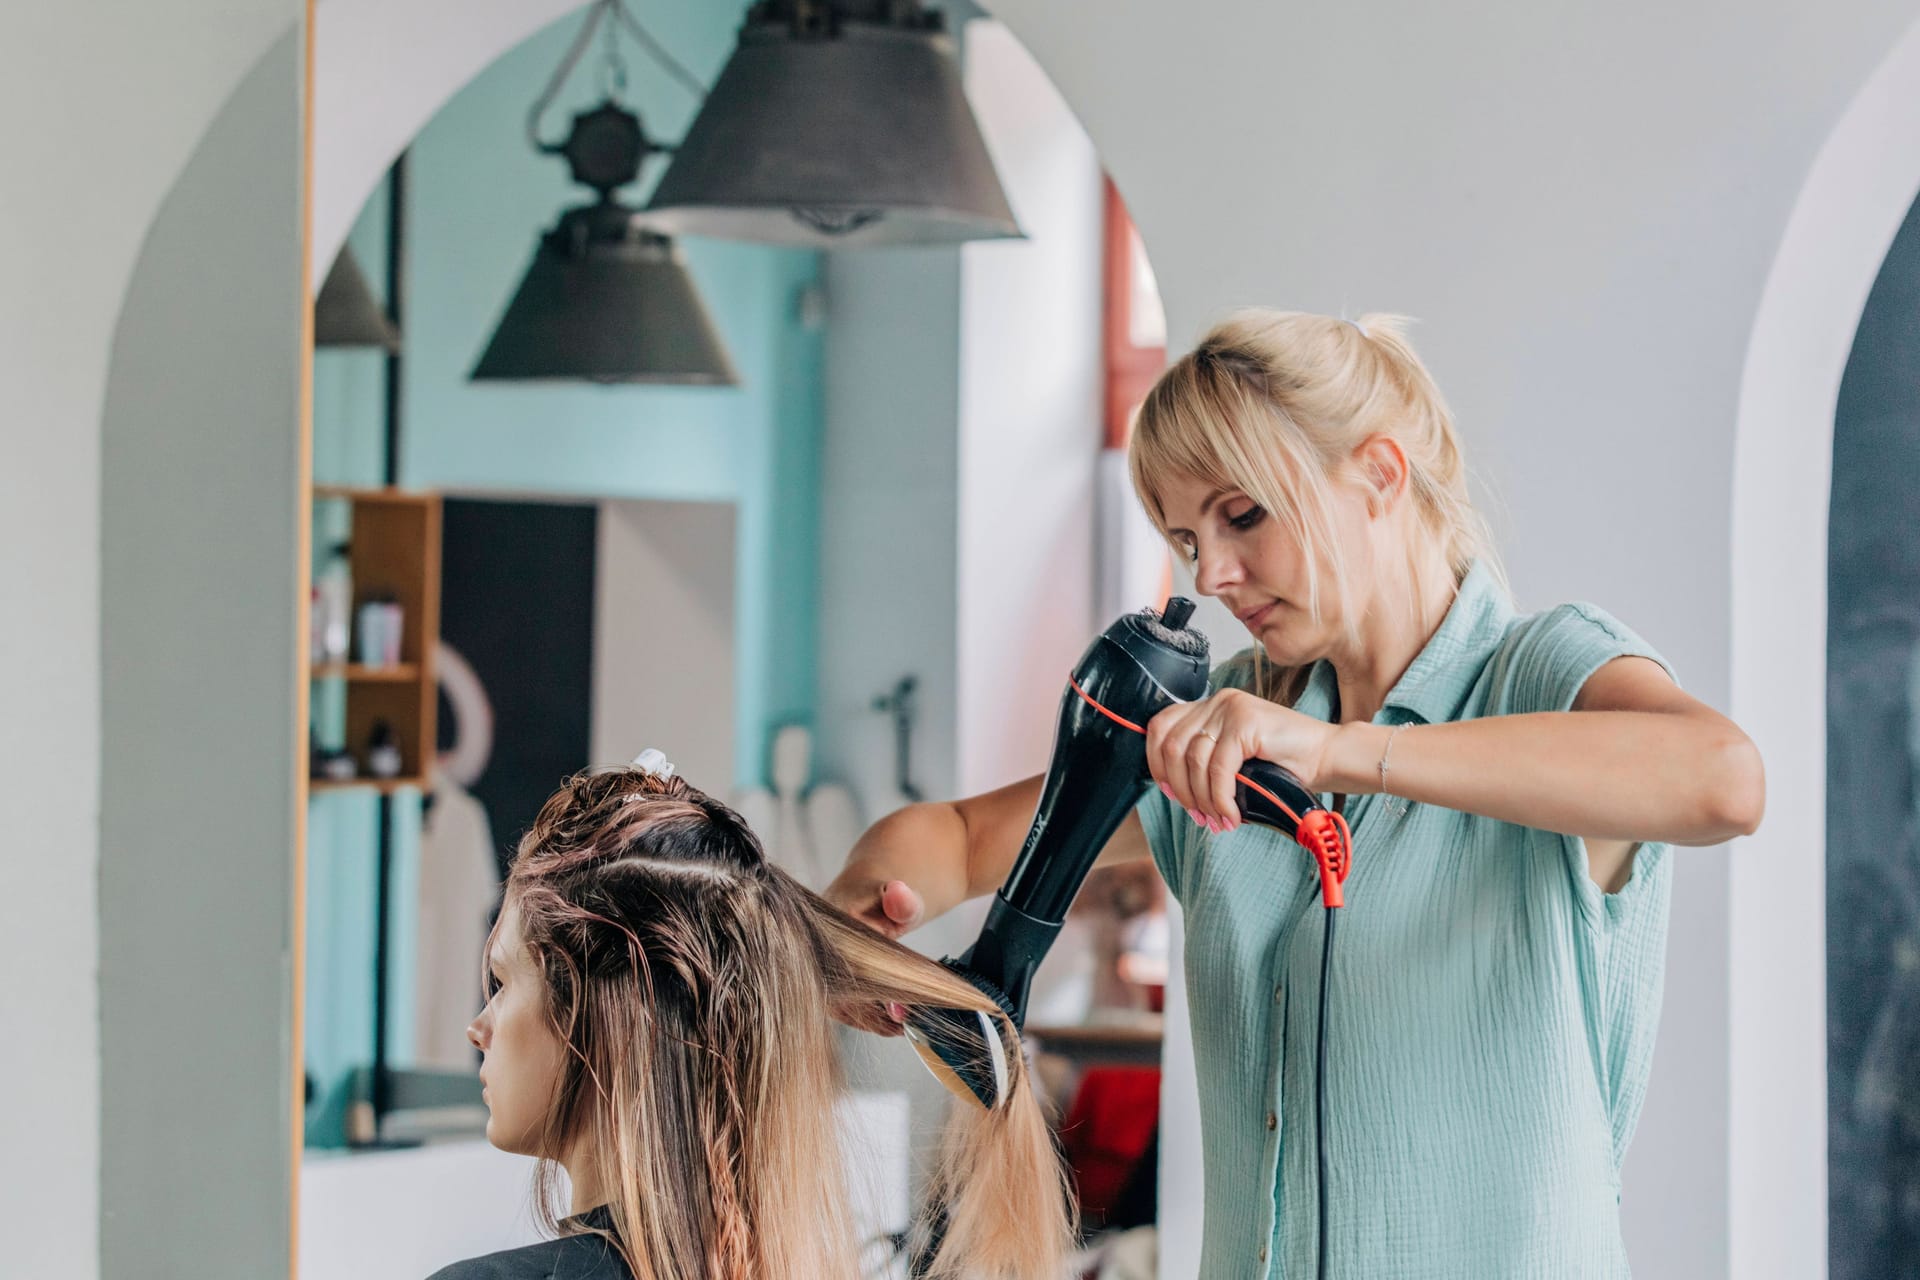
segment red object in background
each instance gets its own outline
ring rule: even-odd
[[[1165,345],[1135,345],[1136,318],[1134,312],[1137,270],[1134,255],[1135,228],[1117,189],[1109,177],[1105,182],[1103,273],[1104,278],[1103,345],[1105,377],[1105,448],[1125,449],[1132,415],[1167,363]]]
[[[1102,1224],[1113,1210],[1150,1141],[1158,1122],[1161,1072],[1158,1067],[1134,1066],[1089,1067],[1084,1073],[1060,1132],[1062,1148],[1074,1175],[1083,1216],[1090,1227]]]

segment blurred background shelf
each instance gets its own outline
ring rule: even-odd
[[[360,682],[417,682],[420,677],[419,667],[412,663],[400,663],[382,666],[372,666],[361,664],[342,664],[334,663],[317,665],[311,668],[310,675],[313,679],[338,678]]]
[[[402,632],[398,663],[376,666],[353,662],[317,664],[309,668],[309,678],[346,680],[344,734],[339,744],[363,759],[375,724],[384,720],[392,729],[402,754],[401,776],[423,785],[436,741],[437,686],[433,658],[439,631],[442,523],[442,501],[437,493],[337,486],[315,486],[315,500],[350,503],[347,543],[352,586],[350,617],[357,628],[361,605],[371,600],[390,600],[401,606]],[[314,789],[342,784],[315,778]],[[346,785],[371,785],[381,780],[363,778]]]
[[[429,784],[426,777],[417,775],[406,775],[388,779],[368,777],[347,779],[313,778],[308,782],[312,792],[364,790],[390,795],[399,790],[408,788],[425,790]]]

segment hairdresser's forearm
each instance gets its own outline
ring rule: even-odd
[[[1710,846],[1755,830],[1764,801],[1764,780],[1755,748],[1736,728],[1710,717],[1650,712],[1584,711],[1493,717],[1460,722],[1406,727],[1393,741],[1386,790],[1408,799],[1531,827],[1593,838]],[[1359,793],[1380,791],[1379,763],[1391,729],[1381,725],[1353,723],[1340,726],[1329,744],[1323,785],[1329,791]]]
[[[1039,775],[992,791],[950,802],[911,805],[877,822],[855,845],[843,870],[825,896],[854,914],[887,929],[917,927],[967,899],[989,893],[1006,881],[1038,801],[1043,779]],[[878,901],[887,883],[900,880],[919,895],[924,910],[915,915],[910,903],[895,903],[893,908],[883,908]],[[883,922],[875,912],[886,914],[891,923]]]
[[[831,900],[865,895],[891,880],[903,881],[917,892],[925,903],[925,920],[937,917],[976,893],[969,883],[967,826],[957,806],[949,803],[921,803],[907,806],[879,820],[861,836],[827,894]]]

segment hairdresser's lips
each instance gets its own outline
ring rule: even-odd
[[[1279,601],[1271,601],[1266,604],[1240,613],[1237,616],[1250,631],[1256,631],[1278,605]]]

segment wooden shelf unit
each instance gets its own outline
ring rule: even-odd
[[[350,780],[311,779],[315,791],[370,786],[389,793],[397,786],[424,786],[436,747],[437,686],[434,659],[439,623],[442,509],[440,495],[399,490],[315,486],[314,501],[344,501],[352,504],[349,560],[353,592],[352,624],[357,627],[360,604],[375,598],[397,600],[403,615],[400,660],[396,665],[326,664],[309,669],[312,679],[337,678],[346,680],[346,746],[365,767],[366,746],[376,721],[385,720],[392,726],[402,753],[401,775],[393,780],[365,776]]]
[[[310,674],[313,679],[337,678],[360,682],[413,682],[419,679],[418,665],[410,663],[397,663],[386,666],[370,666],[358,664],[326,664],[312,668]]]
[[[425,777],[404,775],[396,778],[386,779],[365,776],[349,779],[313,778],[309,780],[310,792],[333,791],[366,790],[390,795],[399,790],[407,788],[425,790],[429,784]]]

